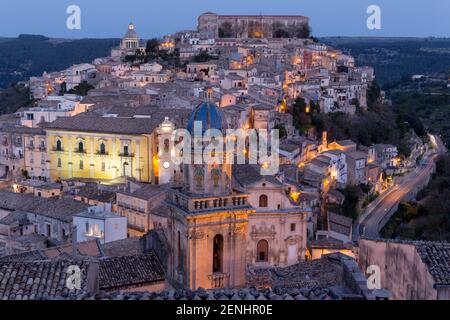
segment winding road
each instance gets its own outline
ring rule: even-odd
[[[372,238],[379,238],[379,231],[387,222],[390,214],[402,200],[407,199],[409,195],[412,198],[417,191],[425,185],[433,172],[436,159],[441,154],[447,151],[439,137],[430,135],[431,141],[435,144],[435,148],[427,152],[420,164],[412,171],[405,176],[400,183],[392,187],[369,205],[367,207],[364,213],[360,218],[356,226],[353,236],[353,241],[358,241],[361,236]]]

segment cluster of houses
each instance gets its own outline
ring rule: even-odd
[[[137,63],[125,57],[146,52],[132,23],[118,48],[113,48],[110,56],[96,59],[90,64],[75,65],[65,70],[31,78],[28,84],[34,105],[0,118],[0,269],[3,261],[14,261],[14,256],[38,255],[47,262],[49,248],[64,248],[64,255],[97,257],[100,267],[88,267],[97,272],[97,284],[85,292],[97,292],[100,278],[100,288],[143,291],[168,288],[175,283],[186,288],[218,289],[245,285],[248,268],[288,267],[326,258],[350,265],[359,254],[352,249],[352,220],[337,213],[324,211],[323,202],[343,203],[344,197],[340,190],[349,185],[367,184],[374,194],[383,190],[383,171],[399,165],[397,146],[381,144],[363,147],[350,140],[329,141],[325,131],[321,137],[303,136],[296,130],[286,106],[300,96],[310,106],[313,102],[324,113],[341,111],[353,114],[357,108],[366,108],[366,90],[374,78],[372,67],[355,67],[354,59],[340,51],[306,38],[260,38],[257,31],[250,31],[255,37],[205,37],[205,30],[179,32],[165,37],[158,50],[177,54],[184,67],[170,67],[162,62]],[[280,143],[280,171],[272,176],[261,175],[258,165],[194,165],[173,163],[168,142],[175,129],[192,127],[194,121],[202,121],[204,126],[213,129],[272,129],[284,126],[287,136]],[[117,270],[116,264],[141,267],[140,279],[125,281],[126,270]],[[361,298],[380,297],[382,293],[368,293],[359,283],[351,286]],[[84,97],[68,92],[85,82],[93,87]],[[88,253],[80,249],[89,244],[94,248]],[[197,56],[207,56],[201,63]],[[325,215],[326,224],[319,223]]]

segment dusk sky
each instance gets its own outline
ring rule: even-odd
[[[90,37],[91,38],[122,37],[131,19],[136,25],[136,29],[142,38],[156,37],[184,29],[195,29],[198,15],[209,10],[221,14],[276,14],[305,15],[310,17],[314,36],[425,36],[450,37],[450,0],[316,0],[312,1],[300,0],[128,0],[124,1],[108,0],[41,0],[37,1],[23,0],[0,0],[0,36],[16,36],[20,34],[41,34],[53,37],[78,38]],[[66,25],[67,16],[66,9],[71,4],[81,6],[82,20],[81,30],[67,30]],[[367,15],[366,8],[373,4],[381,6],[382,30],[368,30],[366,26]]]

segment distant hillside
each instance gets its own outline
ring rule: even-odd
[[[29,99],[29,89],[21,85],[15,85],[4,89],[0,89],[0,115],[4,114],[8,114],[16,112],[19,108],[27,106],[32,102]]]
[[[349,53],[354,56],[358,65],[369,65],[374,67],[376,77],[385,89],[396,84],[404,78],[409,77],[414,74],[419,74],[439,72],[450,69],[450,38],[390,38],[382,37],[378,38],[362,37],[325,37],[319,39],[320,41]]]
[[[56,39],[50,39],[46,37],[37,35],[21,35],[17,38],[0,38],[0,88],[6,88],[12,83],[29,79],[30,76],[40,76],[44,71],[48,72],[62,70],[74,64],[84,62],[90,62],[95,58],[109,55],[111,48],[119,44],[119,39],[82,39],[78,40]]]
[[[393,86],[406,77],[416,74],[439,72],[450,68],[450,38],[400,38],[378,37],[323,37],[318,40],[338,48],[354,56],[358,65],[369,65],[374,67],[377,79],[385,88]],[[50,39],[46,37],[37,35],[22,35],[17,38],[0,38],[0,88],[6,88],[10,83],[25,80],[32,76],[40,75],[45,71],[55,71],[64,69],[75,63],[90,62],[95,58],[108,55],[111,48],[119,44],[119,39],[82,39],[78,40],[56,39]]]

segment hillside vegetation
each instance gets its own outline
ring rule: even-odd
[[[419,194],[419,202],[410,202],[401,204],[399,209],[381,231],[381,235],[386,238],[394,238],[439,241],[450,241],[450,157],[448,154],[440,157],[437,163],[436,172],[427,188]]]
[[[29,90],[25,86],[19,85],[15,85],[0,91],[0,115],[4,114],[8,114],[16,112],[19,108],[24,107],[30,104],[31,102],[29,99]]]
[[[6,88],[12,83],[28,80],[30,76],[40,76],[45,71],[49,72],[62,70],[74,64],[85,62],[89,63],[96,58],[109,55],[110,49],[118,44],[120,40],[114,39],[86,39],[74,40],[52,39],[42,36],[26,35],[22,35],[17,38],[4,38],[0,39],[0,88]]]
[[[360,38],[356,37],[330,37],[326,38],[320,38],[320,41],[342,50],[354,56],[357,65],[368,65],[374,67],[377,80],[385,90],[412,75],[438,72],[449,69],[450,63],[450,38],[374,38],[364,37]]]

